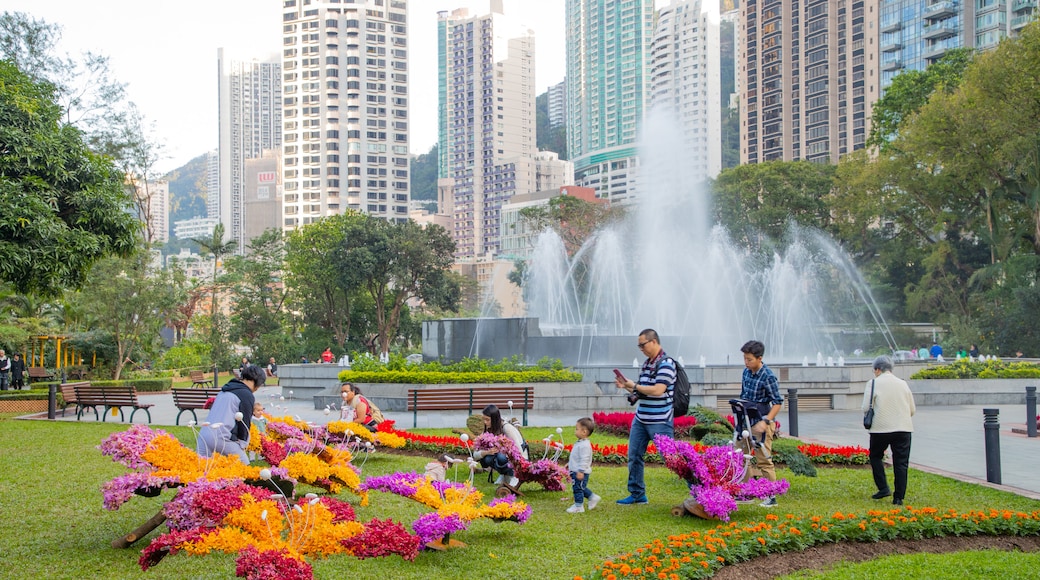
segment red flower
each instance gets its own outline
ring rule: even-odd
[[[409,534],[401,524],[393,522],[390,518],[384,521],[373,518],[365,527],[362,533],[354,537],[342,540],[342,544],[359,559],[388,556],[396,553],[406,560],[413,561],[417,555],[421,544],[419,537]]]
[[[307,563],[290,557],[287,549],[271,550],[260,552],[255,546],[249,545],[241,551],[236,562],[236,576],[247,578],[247,580],[313,580],[313,573],[311,566]]]

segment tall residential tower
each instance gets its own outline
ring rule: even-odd
[[[283,0],[283,89],[284,145],[282,149],[283,228],[293,229],[351,208],[387,220],[407,221],[410,183],[409,157],[407,0]]]
[[[653,23],[653,0],[566,0],[567,68],[567,152],[575,167],[575,184],[595,189],[597,197],[623,202],[635,195],[638,164],[637,137],[644,114],[647,66]]]
[[[235,54],[221,47],[218,51],[219,143],[219,193],[218,216],[219,222],[224,224],[226,234],[238,244],[237,251],[241,253],[245,248],[244,168],[246,160],[262,156],[263,151],[280,148],[282,143],[281,64],[276,56],[265,60]]]

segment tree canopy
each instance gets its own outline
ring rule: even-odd
[[[140,224],[130,213],[131,201],[124,189],[122,177],[113,164],[89,150],[79,129],[61,122],[62,109],[55,101],[54,87],[46,82],[35,80],[8,61],[0,61],[0,280],[10,282],[19,292],[52,296],[65,289],[82,286],[91,265],[107,255],[131,255],[137,244]]]

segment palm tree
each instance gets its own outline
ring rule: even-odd
[[[214,260],[213,277],[211,293],[211,343],[214,362],[218,359],[220,348],[220,329],[218,324],[217,301],[217,287],[218,265],[222,257],[232,254],[238,245],[235,240],[224,241],[225,228],[221,222],[215,225],[211,238],[195,238],[191,240],[198,244],[203,255],[212,254]]]

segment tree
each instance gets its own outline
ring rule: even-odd
[[[739,243],[754,246],[760,243],[758,236],[763,235],[772,240],[780,240],[785,238],[792,223],[827,230],[830,225],[830,215],[824,200],[834,186],[834,166],[803,161],[788,162],[774,161],[763,163],[744,165],[722,171],[711,185],[715,217]]]
[[[284,267],[284,245],[281,232],[271,228],[251,241],[246,256],[233,256],[225,265],[232,283],[231,336],[232,341],[248,344],[254,354],[260,354],[261,338],[266,335],[284,332],[285,306],[287,291],[279,277]]]
[[[433,224],[424,228],[412,221],[391,224],[382,220],[369,218],[366,223],[369,228],[370,251],[380,259],[374,260],[366,273],[365,286],[376,305],[386,305],[388,308],[376,308],[376,323],[378,331],[378,345],[381,353],[389,353],[389,343],[396,337],[400,324],[402,311],[407,301],[420,300],[434,307],[456,310],[460,297],[459,283],[449,275],[455,249],[454,241],[444,228]]]
[[[89,151],[80,130],[61,122],[61,110],[56,101],[52,85],[32,79],[9,62],[0,61],[0,189],[0,280],[10,281],[19,293],[57,296],[64,288],[76,288],[83,284],[91,265],[108,255],[127,256],[135,249],[140,224],[128,212],[131,203],[122,186],[122,178],[112,163]]]
[[[884,94],[873,106],[871,120],[871,131],[866,144],[870,147],[875,147],[885,150],[898,133],[900,126],[927,103],[932,94],[938,90],[948,93],[953,92],[959,86],[965,70],[974,57],[975,51],[969,48],[957,48],[949,51],[938,61],[921,70],[909,70],[896,75]]]
[[[520,209],[520,217],[529,224],[534,231],[540,231],[548,228],[554,230],[564,242],[568,255],[574,256],[589,237],[597,230],[610,223],[620,220],[625,214],[624,208],[605,203],[591,202],[569,195],[560,195],[550,199],[547,205],[532,206]]]
[[[150,271],[148,267],[149,253],[139,252],[135,255],[125,259],[109,258],[100,262],[92,269],[88,283],[78,297],[89,309],[95,320],[95,330],[103,332],[114,346],[114,378],[118,380],[125,365],[141,353],[150,353],[159,336],[159,331],[179,302],[182,288],[170,273],[163,270]]]
[[[220,269],[220,260],[225,256],[232,254],[238,245],[235,240],[224,241],[225,229],[223,223],[217,223],[210,238],[196,238],[192,240],[198,244],[203,255],[212,254],[214,263],[212,283],[210,290],[211,298],[211,307],[210,314],[211,318],[210,341],[214,361],[223,360],[227,355],[223,339],[223,316],[218,309],[218,295],[219,291],[218,276]]]

